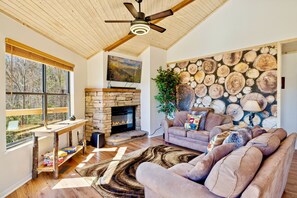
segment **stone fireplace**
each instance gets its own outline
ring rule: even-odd
[[[103,88],[85,88],[85,106],[86,104],[85,116],[88,121],[86,125],[86,136],[89,141],[92,133],[93,132],[100,132],[105,134],[105,137],[109,137],[113,133],[132,130],[140,130],[140,90],[132,89]],[[135,112],[130,113],[132,108]]]

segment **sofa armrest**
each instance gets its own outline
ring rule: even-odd
[[[219,126],[215,126],[212,130],[211,128],[210,135],[210,139],[214,136],[223,132],[229,130],[233,127],[234,127],[233,123],[229,123],[225,124]]]
[[[144,162],[139,165],[136,172],[136,176],[137,180],[141,183],[148,189],[159,195],[164,198],[175,197],[180,198],[178,197],[196,198],[199,194],[199,197],[210,198],[215,198],[219,197],[212,193],[203,185],[194,182],[190,180],[176,174],[164,168],[159,165],[149,162]]]
[[[167,143],[169,139],[168,138],[168,128],[173,126],[173,121],[166,119],[164,119],[161,124],[164,131],[165,136],[165,140]]]

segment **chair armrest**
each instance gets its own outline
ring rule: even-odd
[[[181,198],[179,197],[196,198],[199,194],[199,197],[210,198],[217,198],[217,196],[209,191],[205,186],[194,182],[190,180],[176,174],[164,168],[159,165],[149,162],[144,162],[139,165],[136,172],[136,177],[138,181],[144,185],[144,186],[162,197],[167,198],[172,197]]]
[[[165,137],[165,141],[168,142],[168,128],[173,126],[173,121],[166,119],[164,119],[161,124],[164,131]]]
[[[219,126],[215,126],[212,130],[211,128],[210,135],[210,139],[214,136],[223,132],[229,130],[233,127],[234,127],[233,123],[229,123],[225,124]]]

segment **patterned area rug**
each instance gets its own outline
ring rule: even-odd
[[[144,189],[142,185],[136,180],[135,175],[137,167],[143,162],[152,162],[160,165],[166,168],[172,167],[173,165],[184,162],[188,162],[198,155],[196,153],[164,145],[156,146],[138,150],[125,155],[120,159],[116,159],[116,157],[110,160],[106,160],[100,163],[81,168],[82,169],[77,168],[76,171],[83,177],[96,177],[92,184],[93,187],[104,197],[144,197]]]

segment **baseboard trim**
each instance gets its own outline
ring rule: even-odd
[[[32,174],[31,174],[26,177],[22,179],[16,183],[12,185],[2,192],[0,193],[0,197],[3,198],[7,196],[23,185],[27,182],[32,179]]]
[[[154,135],[150,135],[147,137],[151,138],[159,136],[162,136],[163,134],[163,130],[162,132],[153,134]]]

